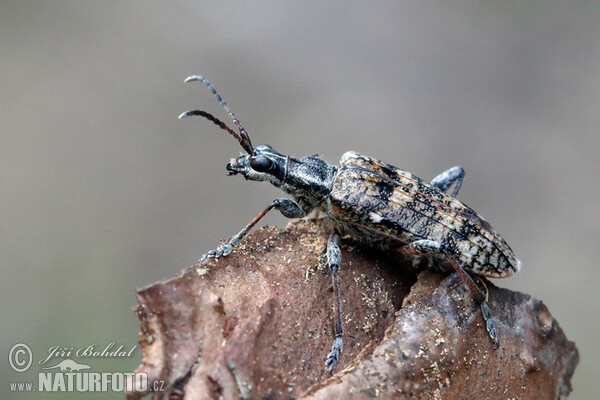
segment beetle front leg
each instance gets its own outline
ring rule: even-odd
[[[441,173],[432,180],[430,184],[445,192],[449,194],[453,197],[456,197],[460,189],[465,173],[463,168],[459,166],[455,166]]]
[[[228,243],[210,251],[205,254],[199,259],[198,263],[202,263],[207,258],[218,258],[222,256],[227,256],[232,250],[261,219],[272,209],[278,209],[286,218],[301,218],[307,215],[295,201],[285,198],[277,198],[256,217],[241,230],[238,234],[231,238]]]
[[[341,301],[338,278],[337,272],[341,264],[342,257],[338,244],[339,240],[339,236],[334,233],[329,238],[327,246],[327,256],[328,264],[331,270],[332,276],[332,283],[334,291],[336,319],[334,327],[334,333],[335,337],[333,345],[325,363],[328,372],[331,373],[336,365],[343,348],[342,333],[343,335],[341,307]]]
[[[453,256],[445,247],[442,243],[430,240],[417,240],[408,246],[423,252],[442,253],[446,254],[447,259],[457,273],[473,294],[474,298],[479,305],[486,326],[486,330],[492,342],[493,349],[496,349],[499,345],[499,341],[497,333],[487,301],[487,288],[482,280],[479,279],[485,289],[485,294],[474,281],[472,277],[457,263]]]

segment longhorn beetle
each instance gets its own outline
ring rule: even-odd
[[[209,120],[233,136],[247,153],[231,159],[226,167],[228,175],[241,174],[246,180],[267,181],[292,196],[294,200],[283,198],[276,198],[253,220],[227,243],[203,255],[199,262],[211,257],[227,256],[249,231],[272,209],[278,209],[286,218],[301,218],[314,209],[322,210],[332,221],[335,230],[328,239],[326,255],[331,272],[334,292],[336,317],[334,331],[334,343],[325,363],[328,372],[332,373],[342,350],[342,320],[338,270],[342,262],[339,241],[340,236],[349,236],[359,244],[389,248],[403,246],[412,252],[433,254],[448,262],[436,265],[441,270],[456,271],[470,290],[479,306],[494,350],[499,346],[498,336],[487,302],[487,289],[480,276],[495,278],[507,277],[519,272],[521,264],[508,245],[481,216],[456,198],[464,176],[464,170],[458,166],[448,169],[428,183],[410,173],[378,160],[350,151],[343,155],[338,166],[329,165],[316,155],[300,158],[280,154],[268,145],[253,146],[248,134],[224,100],[206,78],[197,75],[188,77],[184,82],[201,81],[210,89],[237,127],[239,134],[209,113],[201,110],[189,110],[178,117],[200,116]],[[472,275],[476,276],[481,285],[475,282]]]

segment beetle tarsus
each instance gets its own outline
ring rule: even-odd
[[[343,342],[341,336],[335,337],[334,343],[325,363],[327,372],[331,373],[335,367],[339,359],[340,354],[343,348]]]
[[[217,259],[222,256],[226,256],[230,254],[232,250],[233,246],[230,244],[227,244],[220,246],[216,249],[211,250],[202,256],[198,261],[198,263],[202,263],[204,261],[208,258],[213,258]]]
[[[499,341],[496,330],[487,302],[482,302],[480,305],[480,309],[484,320],[486,325],[486,329],[490,338],[492,342],[492,348],[496,350],[499,346]]]

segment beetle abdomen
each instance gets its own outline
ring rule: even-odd
[[[361,243],[370,244],[383,241],[407,244],[423,238],[445,244],[455,255],[458,262],[467,270],[480,275],[491,277],[504,277],[512,275],[518,271],[520,264],[507,244],[492,228],[489,224],[463,203],[407,172],[372,158],[353,152],[346,152],[342,158],[327,204],[327,212],[339,229]]]

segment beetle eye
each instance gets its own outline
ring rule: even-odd
[[[250,164],[251,168],[258,172],[266,172],[272,168],[273,162],[268,158],[264,156],[260,156],[253,158],[250,160]]]

